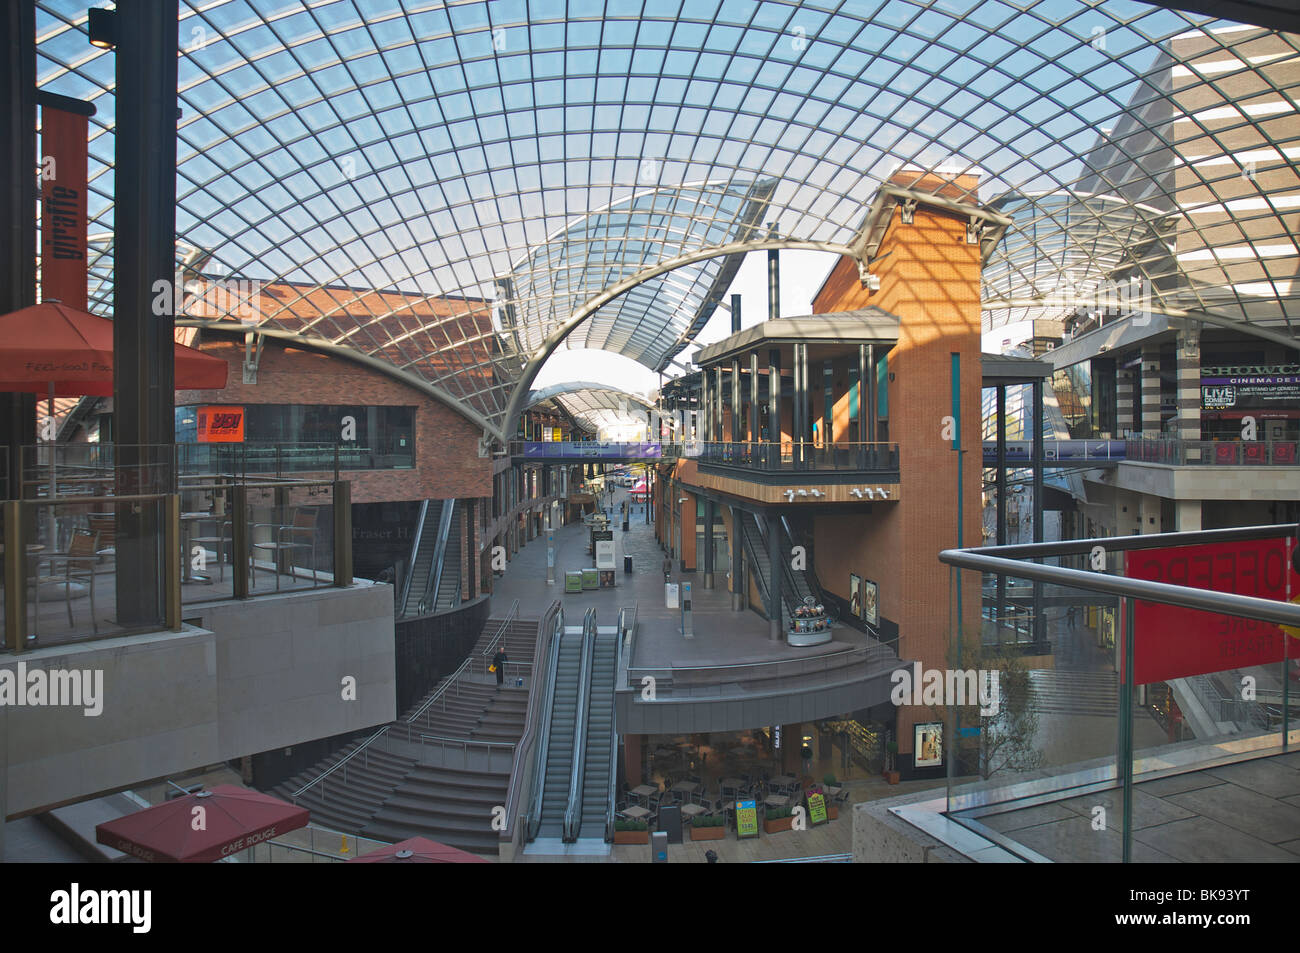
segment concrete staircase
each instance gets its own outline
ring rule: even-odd
[[[386,732],[331,775],[303,792],[295,801],[311,811],[313,824],[394,843],[417,834],[471,852],[495,855],[497,836],[491,825],[493,808],[505,803],[509,781],[509,761],[502,751],[489,762],[481,749],[468,748],[462,757],[458,748],[421,743],[420,735],[510,744],[522,737],[528,700],[528,679],[521,689],[509,683],[500,690],[485,669],[491,657],[481,655],[501,626],[501,619],[489,619],[470,656],[470,668],[455,682],[445,679]],[[538,620],[515,620],[507,627],[503,642],[511,661],[532,661],[537,634]],[[365,743],[361,739],[272,790],[285,800]],[[443,695],[416,716],[422,705],[441,690]]]

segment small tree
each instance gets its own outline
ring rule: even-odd
[[[1038,769],[1044,762],[1043,752],[1034,746],[1038,730],[1038,716],[1031,703],[1028,671],[1020,655],[1006,647],[982,645],[977,639],[966,639],[959,659],[954,651],[950,656],[952,668],[998,673],[998,704],[996,713],[983,716],[978,699],[967,700],[973,703],[955,707],[962,727],[978,726],[980,730],[976,737],[956,738],[954,747],[962,764],[970,765],[981,778],[986,780],[1003,771],[1022,772]],[[946,709],[934,709],[939,720],[946,715]]]

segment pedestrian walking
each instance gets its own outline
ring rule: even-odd
[[[1076,616],[1076,607],[1072,605],[1068,608],[1067,615],[1067,622],[1069,627],[1072,628],[1075,626]]]
[[[670,580],[672,569],[672,561],[670,556],[666,555],[663,562],[663,567],[664,579],[666,584],[670,582]]]
[[[492,660],[493,666],[495,671],[497,688],[499,690],[503,684],[504,674],[504,666],[508,659],[503,642],[499,647]]]

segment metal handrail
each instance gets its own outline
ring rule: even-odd
[[[534,838],[540,823],[545,784],[545,767],[549,751],[550,733],[554,702],[554,688],[564,627],[563,609],[556,615],[555,636],[551,641],[550,656],[545,684],[545,696],[541,719],[541,723],[544,727],[537,746],[533,777],[533,791],[528,815],[526,836],[530,840]]]
[[[497,631],[480,654],[485,657],[495,654],[494,649],[498,641],[502,641],[509,625],[517,619],[519,607],[519,600],[515,598]]]
[[[403,581],[401,595],[398,603],[401,608],[401,615],[406,615],[409,596],[414,567],[416,563],[425,525],[429,501],[425,499],[421,503],[417,524],[417,529],[411,550],[410,562]]]
[[[467,656],[458,668],[450,675],[445,678],[440,686],[414,711],[404,720],[407,727],[407,740],[411,741],[411,726],[414,721],[430,708],[434,702],[443,699],[449,689],[455,687],[459,695],[459,679],[471,669],[472,656]]]
[[[468,752],[470,748],[475,747],[488,749],[488,766],[490,771],[492,753],[494,749],[505,748],[513,750],[517,744],[513,742],[493,742],[469,738],[459,738],[428,734],[421,732],[418,737],[418,743],[425,745],[436,744],[445,751],[448,746],[458,746],[464,754],[463,767],[468,768]]]
[[[436,611],[438,589],[440,585],[449,534],[454,516],[456,500],[447,500],[441,510],[435,550],[430,574],[425,589],[424,595],[419,604],[419,612]]]
[[[606,799],[605,839],[608,843],[613,841],[616,812],[617,774],[619,736],[611,719],[609,764],[610,768],[607,786]],[[624,636],[629,608],[623,608],[619,614],[619,626],[615,638],[615,686],[619,685],[619,669],[624,667],[623,650]],[[638,603],[630,607],[631,617],[631,624],[627,629],[627,642],[631,641],[631,630],[635,628]]]
[[[524,784],[523,766],[537,729],[539,712],[542,705],[541,699],[546,693],[534,691],[538,684],[534,681],[530,686],[528,704],[526,712],[524,730],[516,747],[512,761],[506,804],[505,823],[501,831],[501,840],[512,842],[516,833],[515,817]],[[553,628],[549,623],[557,614],[562,615],[561,604],[557,599],[548,609],[539,624],[533,660],[530,664],[534,672],[538,671],[549,650]]]
[[[1300,626],[1300,605],[1255,597],[1110,575],[1103,573],[1037,564],[999,556],[992,556],[970,550],[944,550],[939,553],[939,561],[952,566],[1051,582],[1084,590],[1103,592],[1132,599],[1232,615],[1289,626]],[[1106,540],[1092,540],[1099,545]]]
[[[385,725],[360,745],[325,771],[319,776],[291,794],[291,799],[295,801],[306,791],[326,778],[368,747],[375,741],[386,734],[391,726]]]
[[[698,460],[704,465],[739,466],[762,471],[823,471],[828,470],[893,472],[899,468],[899,451],[897,442],[825,442],[799,441],[778,443],[774,441],[707,441],[699,444]]]
[[[804,663],[840,660],[850,656],[859,656],[867,657],[873,654],[874,645],[856,645],[844,649],[818,655],[761,661],[682,666],[675,665],[659,666],[643,666],[629,667],[629,671],[674,673],[679,672],[708,672],[733,669],[763,668],[773,666],[788,666],[792,663]]]
[[[582,637],[583,641],[573,742],[573,755],[567,801],[563,824],[563,841],[570,842],[576,840],[580,829],[584,771],[592,679],[593,660],[596,631],[595,608],[587,608],[584,618]]]

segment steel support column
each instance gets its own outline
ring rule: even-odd
[[[750,400],[749,421],[749,440],[755,449],[760,437],[759,423],[760,419],[759,409],[760,401],[760,381],[758,355],[756,351],[750,353],[749,380],[749,396]]]
[[[709,408],[714,416],[714,439],[720,443],[727,443],[727,434],[723,429],[723,365],[719,364],[714,370],[714,406]]]
[[[174,314],[155,314],[156,282],[170,290],[175,282],[178,0],[158,0],[148,3],[124,3],[116,9],[116,102],[114,242],[114,436],[118,465],[117,494],[168,493],[174,491]],[[160,623],[165,617],[162,560],[173,556],[162,552],[161,506],[150,504],[117,506],[117,621],[123,625]]]
[[[4,228],[0,251],[3,263],[0,275],[0,311],[6,313],[36,304],[36,209],[39,196],[33,163],[36,156],[36,96],[35,3],[27,0],[6,4],[0,20],[3,24],[5,48],[10,52],[0,69],[4,135],[0,136],[4,183],[0,191],[0,227]],[[0,462],[0,488],[5,498],[22,499],[22,447],[36,444],[36,395],[23,393],[0,393],[0,451],[6,458]],[[31,525],[29,514],[23,517]]]
[[[864,443],[868,441],[868,433],[869,427],[867,401],[868,381],[867,377],[869,364],[867,356],[867,345],[858,345],[858,391],[855,411],[857,416],[858,424],[856,439],[860,442]]]
[[[768,363],[769,389],[769,466],[774,469],[779,468],[781,457],[782,431],[781,408],[781,353],[779,348],[773,348],[769,350]]]
[[[730,375],[731,379],[730,386],[731,408],[732,420],[730,438],[733,443],[738,443],[742,441],[741,363],[738,356],[732,359]]]
[[[1042,379],[1035,379],[1031,385],[1032,391],[1033,488],[1032,518],[1034,542],[1040,543],[1044,541],[1043,524],[1043,506],[1045,449],[1043,439],[1043,410],[1044,396]],[[1043,594],[1041,581],[1034,581],[1032,593],[1033,603],[1033,641],[1040,651],[1045,651],[1046,635],[1046,620],[1043,616]]]
[[[702,588],[706,590],[714,589],[714,524],[716,505],[712,500],[706,500],[704,507],[704,527],[703,581]]]
[[[867,345],[867,364],[868,378],[867,401],[868,427],[866,440],[873,443],[877,440],[877,420],[878,416],[877,401],[877,372],[878,363],[874,345]]]
[[[1007,519],[1006,440],[1006,384],[998,384],[996,388],[997,414],[997,467],[995,476],[996,498],[996,518],[995,537],[998,545],[1006,545]],[[1002,641],[1002,616],[1005,610],[1007,580],[1005,575],[998,575],[996,585],[995,612],[995,626],[998,643]]]
[[[740,535],[741,527],[742,512],[739,507],[734,506],[730,508],[731,522],[731,533],[728,541],[731,567],[731,606],[733,612],[743,610],[746,592],[743,586],[744,571],[743,566],[743,542]]]

